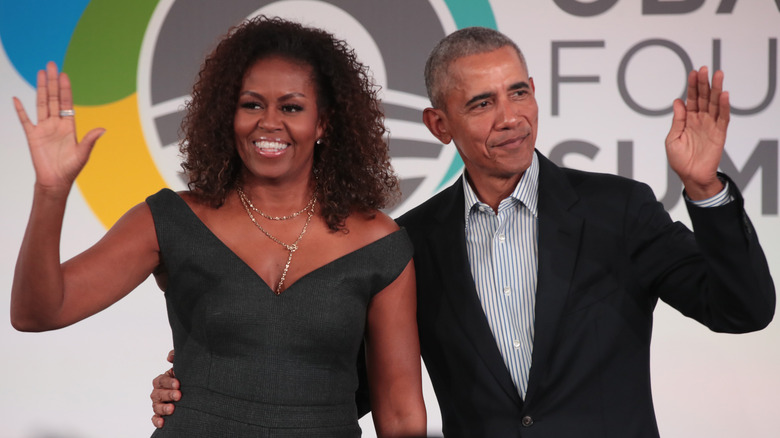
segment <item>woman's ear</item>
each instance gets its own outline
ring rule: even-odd
[[[327,115],[321,114],[318,119],[316,130],[316,139],[315,144],[320,145],[324,144],[322,139],[325,134],[326,129],[328,125],[328,120]]]

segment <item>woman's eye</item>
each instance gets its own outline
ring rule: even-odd
[[[303,108],[302,106],[298,105],[284,105],[282,109],[286,112],[290,112],[292,113],[301,111]]]
[[[240,104],[240,107],[246,109],[257,109],[261,108],[261,105],[259,103],[253,102],[245,102]]]

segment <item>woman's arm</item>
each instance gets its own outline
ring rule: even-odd
[[[373,298],[369,306],[366,340],[366,352],[373,419],[378,437],[421,437],[426,435],[426,413],[422,393],[420,353],[416,317],[416,300],[415,277],[413,262],[410,262],[397,279]]]
[[[11,322],[16,329],[26,331],[39,331],[59,328],[73,323],[99,311],[121,298],[147,277],[159,262],[156,238],[149,208],[142,204],[129,211],[107,234],[100,242],[80,255],[61,265],[59,247],[66,201],[76,177],[84,166],[97,139],[103,133],[103,129],[93,129],[78,143],[72,112],[73,105],[70,84],[67,75],[58,73],[55,63],[48,63],[46,70],[38,72],[36,102],[38,125],[32,123],[18,99],[13,101],[26,135],[36,175],[32,209],[17,261],[12,288],[11,305]]]

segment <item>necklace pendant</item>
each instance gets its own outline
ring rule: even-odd
[[[289,251],[287,261],[282,272],[280,280],[274,292],[277,296],[281,294],[282,290],[291,262],[293,254],[298,248],[298,243],[306,232],[314,214],[316,202],[316,195],[313,195],[306,207],[298,212],[292,214],[288,216],[278,217],[269,217],[254,207],[251,202],[239,186],[236,189],[241,203],[253,224],[264,234],[270,239],[283,247]],[[270,220],[285,220],[294,218],[304,211],[308,211],[307,218],[300,233],[295,242],[291,244],[287,244],[272,235],[259,224],[252,213],[253,210]]]

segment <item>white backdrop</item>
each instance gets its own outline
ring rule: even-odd
[[[732,104],[744,112],[733,116],[725,151],[737,173],[743,173],[743,188],[748,212],[756,226],[775,278],[780,278],[780,221],[778,217],[778,139],[780,135],[780,103],[771,83],[777,84],[777,40],[780,36],[780,3],[770,0],[589,1],[521,2],[514,0],[495,0],[488,3],[498,29],[515,39],[525,52],[535,84],[540,110],[539,150],[571,167],[633,176],[650,184],[659,198],[677,199],[677,189],[669,193],[663,143],[672,115],[651,116],[641,112],[666,108],[683,91],[686,58],[696,67],[719,61],[726,74],[726,89],[731,92]],[[0,436],[13,438],[142,437],[152,432],[149,394],[152,378],[169,367],[164,359],[171,346],[163,295],[149,280],[128,297],[102,313],[66,329],[50,333],[30,334],[14,332],[6,316],[0,320],[0,344],[5,352],[0,362]],[[780,411],[780,324],[774,322],[762,332],[744,335],[714,334],[663,304],[658,304],[652,350],[652,383],[659,426],[663,437],[780,437],[776,419]],[[5,52],[0,52],[0,206],[0,314],[7,315],[14,264],[30,206],[34,176],[24,137],[12,107],[11,96],[18,96],[30,110],[34,108],[34,91],[10,62]],[[370,43],[352,36],[361,31],[346,12],[324,2],[276,2],[263,10],[325,27],[351,42],[382,83],[385,67]],[[73,190],[66,213],[61,254],[65,260],[95,242],[106,230],[80,191]],[[394,160],[401,176],[440,174],[454,152],[449,145],[435,159]],[[446,32],[456,29],[455,19],[447,13],[463,1],[430,0]],[[440,417],[430,385],[425,388],[431,434],[440,433]],[[388,121],[393,137],[426,135],[418,125]],[[399,214],[434,192],[426,182],[393,214]],[[424,98],[389,93],[388,98],[418,109],[425,105]],[[675,219],[688,223],[684,209],[678,202],[670,210]],[[366,437],[375,436],[369,418],[361,422]],[[662,7],[662,14],[643,13],[642,5]],[[748,173],[752,157],[761,166],[759,172]],[[399,7],[414,8],[414,2],[398,2]],[[407,67],[421,75],[422,64]],[[764,101],[768,103],[759,111],[750,111]]]

